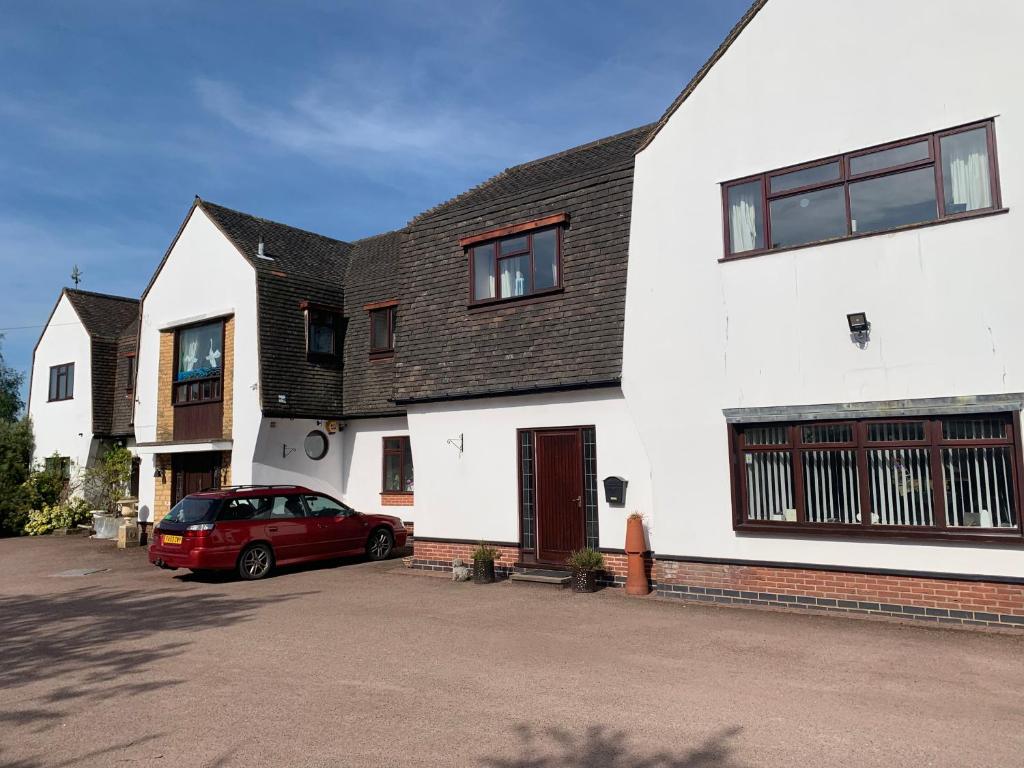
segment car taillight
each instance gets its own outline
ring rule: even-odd
[[[185,536],[191,538],[199,538],[208,537],[214,528],[214,523],[190,524],[185,530]]]

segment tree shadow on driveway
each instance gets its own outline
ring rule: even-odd
[[[155,680],[144,671],[157,660],[183,653],[192,640],[146,642],[157,634],[178,631],[191,633],[250,620],[263,607],[297,598],[300,594],[240,598],[234,595],[196,592],[166,592],[85,587],[68,592],[31,595],[0,596],[0,623],[3,633],[0,643],[0,688],[6,695],[0,718],[4,730],[27,729],[37,732],[57,725],[69,714],[68,705],[88,705],[176,686],[181,680]]]
[[[565,729],[552,727],[541,729],[522,724],[515,729],[521,744],[520,754],[510,758],[485,758],[480,764],[489,768],[744,768],[745,764],[735,759],[730,741],[742,731],[740,727],[724,728],[697,745],[679,754],[673,754],[664,750],[648,753],[633,747],[626,731],[591,725],[582,735],[577,736]]]

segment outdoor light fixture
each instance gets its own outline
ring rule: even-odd
[[[159,478],[163,482],[165,482],[165,473],[163,468],[156,468],[153,474],[153,478]]]
[[[851,340],[858,345],[861,349],[865,348],[869,339],[871,324],[868,319],[865,312],[856,312],[847,314],[848,325],[850,332]]]

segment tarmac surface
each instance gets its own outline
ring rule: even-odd
[[[25,768],[44,766],[447,766],[507,768],[737,768],[751,766],[1021,766],[1024,761],[1024,637],[816,615],[699,606],[626,596],[619,589],[581,596],[546,586],[502,583],[482,587],[409,570],[398,560],[376,563],[349,561],[288,570],[262,582],[210,579],[152,568],[141,549],[117,552],[111,544],[73,537],[0,540],[0,767]]]

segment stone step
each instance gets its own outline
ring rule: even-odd
[[[518,569],[509,576],[511,581],[529,582],[564,587],[569,585],[571,580],[571,574],[561,571],[539,570],[532,570]]]

